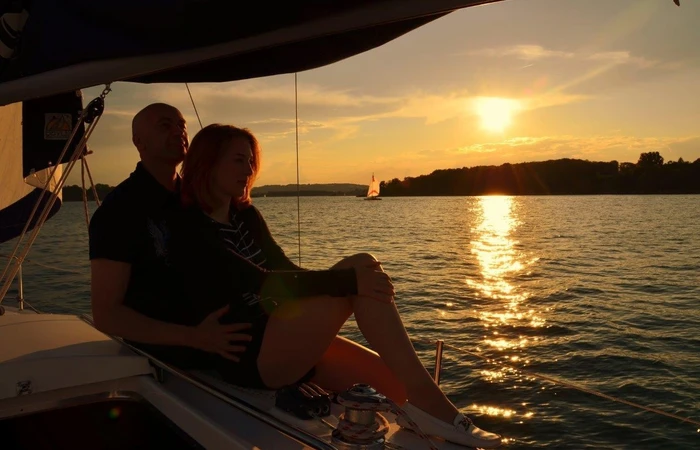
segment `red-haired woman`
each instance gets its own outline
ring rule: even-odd
[[[262,216],[251,203],[250,192],[260,168],[260,146],[251,131],[227,125],[213,124],[204,128],[193,138],[182,168],[182,195],[186,217],[174,231],[170,241],[169,257],[180,270],[186,285],[193,320],[200,320],[220,309],[222,322],[250,323],[251,339],[235,362],[225,358],[229,349],[220,349],[215,366],[227,381],[249,387],[276,388],[302,381],[312,381],[327,389],[339,391],[361,382],[369,384],[401,405],[425,432],[460,444],[477,447],[494,447],[500,444],[500,436],[479,429],[446,398],[416,355],[394,303],[394,289],[390,279],[376,259],[368,254],[360,254],[344,259],[328,270],[304,270],[290,261],[272,237]],[[365,338],[378,353],[338,336],[339,330],[352,314]]]

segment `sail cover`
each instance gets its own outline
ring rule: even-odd
[[[144,83],[180,82],[221,82],[303,71],[332,63],[379,46],[456,9],[503,0],[261,0],[242,2],[227,0],[131,0],[109,1],[81,0],[0,0],[0,105],[116,81],[128,81]]]
[[[75,145],[84,134],[84,126],[79,127],[70,147],[62,161],[57,160],[78,121],[82,105],[82,95],[78,91],[0,107],[0,243],[10,240],[20,235],[37,201],[41,197],[42,201],[30,225],[30,230],[34,227],[44,206],[51,198],[50,191],[41,196],[46,181],[50,180],[49,190],[56,184],[61,175],[61,164],[67,161],[75,150]],[[57,212],[61,205],[60,193],[49,214],[49,218]],[[50,176],[54,166],[58,167],[53,177]]]

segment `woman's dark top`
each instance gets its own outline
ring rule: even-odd
[[[163,313],[162,320],[193,326],[198,324],[210,314],[228,304],[229,312],[221,319],[222,323],[251,323],[252,342],[248,343],[239,363],[235,363],[220,356],[190,349],[179,349],[176,353],[172,348],[161,354],[176,365],[186,368],[217,369],[227,381],[241,385],[260,388],[264,387],[257,369],[257,361],[269,315],[281,302],[294,301],[305,297],[323,295],[338,297],[357,294],[357,283],[354,269],[323,270],[304,270],[289,260],[272,236],[262,216],[254,205],[231,214],[230,224],[222,224],[212,219],[197,208],[188,208],[171,222],[166,255],[168,262],[179,278],[178,282],[185,291],[175,299],[170,310]],[[303,380],[312,376],[310,372]]]
[[[270,312],[277,303],[312,296],[325,295],[339,297],[357,294],[357,283],[354,269],[326,270],[304,270],[290,261],[271,235],[266,223],[257,209],[252,205],[231,215],[231,224],[226,225],[215,221],[198,209],[192,208],[185,210],[182,218],[171,228],[172,234],[169,240],[168,259],[184,282],[186,303],[181,320],[193,325],[198,323],[209,314],[227,304],[231,305],[230,320],[237,323]]]

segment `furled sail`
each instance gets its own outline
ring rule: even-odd
[[[20,236],[37,202],[41,197],[41,203],[30,224],[29,231],[34,227],[45,204],[51,200],[51,191],[61,177],[62,172],[60,164],[66,161],[75,150],[75,146],[84,133],[84,126],[80,127],[62,161],[58,160],[66,143],[71,136],[73,128],[77,125],[82,107],[82,96],[80,92],[71,92],[41,99],[7,105],[0,107],[0,243]],[[58,197],[49,214],[49,218],[57,212],[61,205],[60,190]],[[42,191],[49,179],[49,189],[42,195]],[[57,165],[56,171],[50,176]]]

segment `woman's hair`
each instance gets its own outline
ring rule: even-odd
[[[244,195],[231,201],[236,208],[246,207],[252,203],[250,194],[255,179],[260,169],[260,147],[257,140],[250,130],[229,125],[211,124],[199,131],[192,140],[183,163],[181,173],[182,178],[181,191],[182,202],[186,206],[196,205],[208,213],[211,212],[213,200],[211,192],[211,185],[214,168],[221,158],[227,145],[236,138],[246,139],[250,145],[252,153],[252,169],[253,173],[249,179]]]

